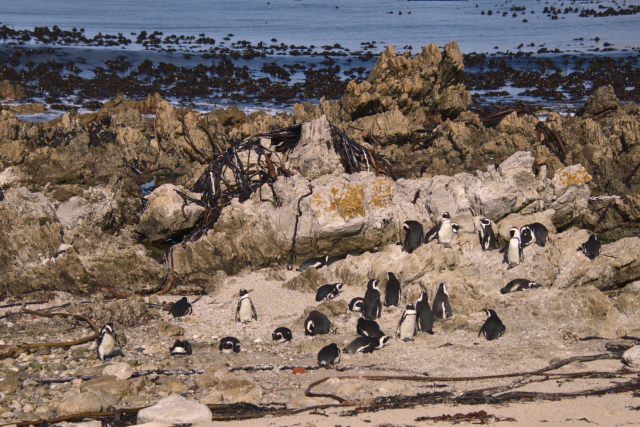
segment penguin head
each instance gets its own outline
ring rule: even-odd
[[[343,283],[342,283],[338,283],[334,284],[335,288],[339,293],[344,285]]]
[[[441,291],[448,296],[449,295],[447,289],[446,285],[445,283],[441,283],[439,286],[438,291],[439,292]]]
[[[481,225],[485,227],[487,227],[491,225],[491,220],[488,218],[482,218],[480,221]]]
[[[383,336],[379,338],[379,343],[377,347],[376,345],[376,349],[381,349],[391,338],[391,336],[386,335],[388,336]]]
[[[283,338],[281,332],[276,332],[272,333],[272,340],[277,341]]]
[[[427,292],[423,291],[422,291],[420,296],[417,301],[418,302],[426,301],[428,300],[428,296]]]
[[[187,297],[184,297],[180,299],[179,302],[179,303],[188,304],[188,300]]]
[[[451,217],[449,213],[450,212],[444,212],[442,216],[443,219],[451,219]]]
[[[242,288],[239,292],[239,296],[241,297],[243,296],[248,295],[248,291],[246,289]]]
[[[510,237],[511,238],[516,238],[520,239],[521,238],[520,231],[517,227],[513,227],[509,229]]]
[[[101,330],[100,335],[101,336],[102,336],[106,333],[113,335],[115,332],[115,327],[113,323],[109,322],[110,323],[106,323]]]
[[[233,343],[233,350],[235,353],[239,353],[241,349],[240,344],[239,342],[235,342],[237,343]]]
[[[313,334],[314,330],[314,322],[313,320],[310,320],[306,323],[305,327],[306,331],[310,334]]]
[[[410,231],[410,228],[407,222],[404,222],[402,226],[402,229],[407,233],[411,232]]]
[[[406,306],[405,310],[407,311],[410,310],[415,310],[415,305],[412,303],[408,303]]]
[[[490,309],[483,309],[482,311],[489,317],[493,316],[497,316],[496,312],[494,310]]]
[[[463,227],[456,223],[452,223],[452,228],[453,232],[457,233],[459,230],[463,228]]]
[[[378,284],[378,280],[376,279],[372,279],[368,282],[367,289],[370,290],[375,290],[379,291]]]
[[[531,289],[536,289],[541,287],[541,285],[536,282],[532,282],[534,281],[530,282],[529,281],[528,287]]]

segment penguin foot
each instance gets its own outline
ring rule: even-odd
[[[445,248],[452,249],[452,246],[448,243],[444,243],[443,245]]]

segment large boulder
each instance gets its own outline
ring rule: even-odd
[[[585,105],[579,108],[577,112],[577,116],[593,117],[608,111],[616,110],[621,108],[621,104],[615,93],[614,89],[610,84],[605,87],[597,88],[589,98]]]
[[[335,149],[329,123],[325,114],[319,118],[302,125],[301,137],[299,142],[289,155],[288,158],[293,166],[305,177],[310,179],[314,179],[327,174],[337,174],[344,173],[344,168],[340,162],[340,158]]]
[[[212,414],[210,410],[204,405],[194,401],[188,400],[177,394],[174,394],[161,400],[156,404],[150,407],[145,408],[138,412],[137,418],[138,424],[153,422],[157,421],[169,424],[182,424],[187,423],[192,424],[207,423],[211,422]]]

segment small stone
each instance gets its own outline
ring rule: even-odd
[[[23,382],[23,387],[30,386],[35,386],[39,383],[30,378],[29,378],[24,381]]]
[[[640,368],[640,345],[636,345],[625,351],[622,357],[622,361],[628,366],[636,369]]]
[[[112,365],[106,366],[103,370],[102,375],[111,375],[116,377],[121,380],[126,380],[130,378],[133,373],[133,369],[128,363],[120,362],[121,363],[116,363]]]
[[[223,403],[223,396],[222,392],[215,390],[205,395],[200,398],[200,403],[206,405]]]
[[[338,394],[354,394],[362,390],[364,390],[364,385],[361,383],[347,383],[340,386],[337,391]]]
[[[8,378],[1,381],[0,382],[0,392],[8,394],[13,393],[18,389],[22,387],[22,385],[21,381],[15,378]]]
[[[185,330],[181,327],[177,325],[174,325],[168,322],[160,321],[156,327],[159,336],[165,337],[176,336],[180,336],[184,335]]]
[[[124,380],[121,380],[113,376],[104,376],[86,381],[80,386],[80,392],[89,391],[92,389],[100,389],[114,396],[124,396],[130,393],[128,381]]]
[[[301,409],[318,405],[317,401],[310,397],[304,396],[298,396],[300,397],[295,397],[291,399],[287,402],[287,409]]]
[[[294,367],[293,370],[293,374],[302,374],[306,371],[304,367]]]
[[[183,382],[176,378],[169,377],[162,382],[162,386],[160,390],[169,393],[178,393],[178,394],[186,392],[188,389],[187,385]]]
[[[5,412],[0,415],[3,418],[7,419],[12,418],[14,417],[14,413],[10,411],[9,412]]]
[[[73,385],[78,385],[82,384],[83,380],[79,378],[75,378],[77,379],[73,379],[72,382]]]
[[[170,424],[194,424],[207,422],[211,422],[212,418],[212,413],[205,405],[185,399],[179,395],[174,394],[161,400],[155,405],[140,411],[137,416],[138,424],[159,421]]]

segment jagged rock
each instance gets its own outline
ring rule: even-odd
[[[624,363],[632,368],[640,368],[640,346],[636,345],[629,349],[623,354],[622,359]]]
[[[140,219],[137,229],[138,232],[147,235],[149,239],[153,241],[163,239],[174,235],[182,231],[192,228],[204,212],[205,208],[192,203],[183,208],[184,202],[182,198],[175,190],[182,192],[188,196],[197,199],[201,198],[199,194],[189,192],[180,186],[175,186],[171,184],[164,184],[153,191],[153,192],[148,198],[148,205]]]
[[[117,223],[120,215],[117,204],[113,198],[105,191],[95,191],[91,202],[82,197],[73,197],[58,207],[56,214],[60,222],[67,228],[71,229],[81,227],[90,227],[95,226],[104,230],[114,227]]]
[[[167,337],[172,336],[179,336],[184,335],[184,328],[177,325],[174,325],[170,323],[162,321],[156,327],[157,332],[159,336],[163,336]]]
[[[20,125],[14,114],[4,110],[0,111],[0,141],[5,140],[11,141],[17,139],[18,134],[20,127]]]
[[[200,403],[205,405],[214,404],[220,404],[224,402],[224,398],[222,392],[215,390],[207,394],[202,396],[200,399]]]
[[[310,267],[292,279],[281,284],[284,288],[306,292],[315,293],[319,287],[326,283],[324,278],[315,267]]]
[[[294,167],[305,177],[309,179],[314,179],[327,174],[332,174],[336,175],[345,172],[340,160],[340,156],[336,152],[334,147],[330,127],[325,114],[323,116],[310,122],[303,124],[300,141],[289,155],[289,159]]]
[[[589,188],[586,184],[591,180],[591,177],[582,165],[578,164],[557,171],[552,180],[544,195],[544,207],[556,210],[553,220],[555,227],[565,227],[577,218],[585,214],[588,208],[587,205],[590,194]]]
[[[224,271],[218,271],[213,274],[211,278],[206,283],[204,288],[204,292],[208,295],[213,296],[217,294],[222,288],[226,282],[227,276]]]
[[[65,397],[58,405],[56,410],[59,415],[64,415],[84,413],[93,413],[105,410],[110,406],[114,405],[118,402],[117,398],[102,390],[92,390]]]
[[[132,327],[147,323],[156,316],[148,310],[143,297],[139,295],[135,295],[126,299],[119,299],[114,301],[106,302],[100,300],[96,300],[86,308],[95,322],[102,324],[110,322],[123,327]]]
[[[7,141],[8,142],[0,143],[0,158],[4,157],[12,163],[16,165],[20,164],[24,161],[27,151],[23,143],[19,141],[15,141],[11,142]]]
[[[16,114],[28,114],[45,113],[45,105],[38,103],[27,103],[29,104],[13,105],[6,105],[2,106],[2,109],[10,112]]]
[[[173,377],[168,376],[165,378],[163,378],[159,381],[160,385],[159,391],[163,391],[169,393],[176,393],[178,394],[185,393],[189,388],[184,382],[178,379]]]
[[[184,423],[195,424],[209,422],[212,420],[212,413],[205,405],[186,399],[179,395],[174,394],[159,401],[157,404],[139,411],[137,416],[137,420],[139,424],[158,421],[170,424],[180,424]]]
[[[0,100],[8,100],[26,98],[27,96],[25,89],[19,85],[12,86],[8,80],[3,80],[0,84]]]
[[[606,111],[615,110],[621,107],[621,104],[619,100],[616,96],[613,88],[610,84],[605,87],[601,87],[596,89],[589,98],[585,105],[579,108],[578,107],[577,116],[591,117],[596,116]]]
[[[221,384],[224,400],[230,403],[245,402],[251,403],[254,402],[262,396],[262,389],[250,375],[243,374],[245,375],[236,375],[224,377]]]
[[[109,376],[114,376],[121,380],[127,380],[132,376],[133,372],[132,366],[127,363],[121,362],[106,366],[102,371],[102,375]]]
[[[129,383],[125,380],[118,379],[117,377],[109,375],[103,375],[103,376],[83,382],[80,387],[80,392],[88,392],[96,390],[100,390],[109,394],[109,395],[122,397],[130,394]]]
[[[504,242],[508,242],[510,238],[509,231],[510,227],[515,227],[520,228],[525,225],[538,222],[545,226],[551,235],[556,233],[556,229],[553,223],[553,219],[556,213],[552,208],[544,211],[526,215],[518,214],[514,213],[507,216],[498,223],[498,234],[497,232],[496,237],[500,236]]]
[[[373,142],[377,145],[385,146],[392,144],[403,144],[408,141],[411,132],[409,119],[404,116],[400,110],[396,107],[395,109],[370,116],[360,118],[354,121],[353,128],[362,129],[367,132],[373,137]]]

